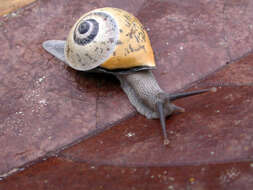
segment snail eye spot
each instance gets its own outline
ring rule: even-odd
[[[90,28],[90,24],[86,22],[82,22],[79,26],[78,29],[79,33],[82,34],[86,33],[89,29]]]

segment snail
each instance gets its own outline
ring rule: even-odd
[[[139,113],[145,116],[149,119],[160,119],[164,138],[164,145],[169,143],[166,131],[165,117],[170,115],[174,112],[184,112],[184,108],[177,106],[171,102],[177,99],[216,90],[216,88],[212,88],[183,93],[169,94],[163,91],[159,86],[151,70],[156,67],[153,51],[148,35],[143,26],[138,19],[131,14],[121,9],[107,7],[90,11],[79,18],[70,31],[66,41],[58,40],[48,40],[43,43],[44,49],[62,61],[75,70],[90,72],[96,72],[113,74],[119,79],[122,88],[128,97],[130,102],[136,109]]]

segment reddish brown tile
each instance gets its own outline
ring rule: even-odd
[[[224,45],[228,47],[229,51],[229,54],[233,60],[245,54],[245,52],[248,52],[252,50],[253,36],[253,26],[252,22],[253,16],[252,12],[253,8],[253,3],[252,1],[238,0],[233,0],[229,1],[226,1],[224,8],[224,12],[225,20],[224,25],[225,37],[225,41]]]
[[[37,164],[17,174],[11,176],[0,182],[0,189],[4,189],[19,190],[23,189],[52,190],[59,189],[70,190],[74,189],[78,190],[85,189],[89,189],[93,190],[102,189],[108,190],[113,189],[130,190],[139,189],[154,190],[152,189],[171,190],[181,189],[198,190],[211,190],[215,189],[220,190],[229,190],[233,189],[248,190],[252,189],[253,185],[253,166],[252,162],[245,162],[209,165],[185,166],[157,167],[129,167],[101,166],[93,165],[82,162],[60,159],[62,158],[51,158],[48,160]]]
[[[115,165],[154,166],[210,164],[223,162],[253,159],[253,147],[252,140],[253,132],[252,128],[253,120],[253,105],[252,103],[253,91],[252,87],[221,87],[216,93],[189,98],[175,102],[179,105],[185,107],[187,111],[185,113],[174,115],[167,120],[168,132],[170,135],[170,146],[163,146],[163,137],[161,128],[158,120],[148,120],[141,116],[137,116],[127,120],[109,130],[87,140],[67,150],[63,151],[60,155],[65,158],[76,161],[84,161],[90,163]]]
[[[107,0],[83,1],[75,0],[69,1],[51,0],[36,1],[31,7],[21,10],[16,17],[8,16],[0,19],[0,75],[1,79],[0,92],[0,143],[3,147],[0,154],[0,174],[6,173],[12,169],[37,159],[79,140],[86,138],[132,115],[135,111],[120,88],[115,78],[109,76],[85,74],[68,68],[48,54],[41,47],[42,42],[49,39],[64,39],[76,19],[84,13],[92,9],[107,6],[123,8],[133,13],[143,22],[149,33],[155,51],[158,68],[155,72],[156,77],[163,88],[169,92],[182,88],[223,66],[228,61],[244,54],[253,48],[250,42],[251,36],[249,22],[251,18],[252,3],[248,0],[225,4],[223,0],[207,1],[192,0],[179,2],[174,0],[164,1],[129,1],[129,5],[122,1]],[[123,123],[121,129],[114,128],[117,132],[107,132],[93,139],[89,139],[83,146],[88,147],[73,156],[77,149],[73,148],[73,152],[63,152],[62,157],[92,161],[99,163],[149,165],[166,165],[170,162],[175,163],[193,163],[216,162],[227,159],[243,159],[252,153],[250,142],[251,126],[250,114],[252,107],[249,101],[252,94],[252,88],[245,86],[221,88],[218,93],[177,101],[192,112],[171,117],[167,122],[172,132],[170,148],[162,146],[159,122],[155,120],[149,121],[140,116],[136,118],[139,123],[132,119]],[[250,67],[246,67],[247,75],[238,77],[241,81],[250,80]],[[230,17],[234,11],[238,13],[242,11],[236,21],[236,28]],[[101,145],[93,141],[100,139],[109,139]],[[232,98],[225,98],[232,93]],[[204,112],[202,108],[209,105]],[[101,153],[94,152],[97,148]],[[207,139],[205,135],[212,135]],[[238,127],[243,125],[243,130]],[[220,151],[225,151],[224,156]],[[225,75],[229,79],[233,77]],[[243,29],[249,27],[248,31]]]

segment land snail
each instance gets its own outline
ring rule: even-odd
[[[170,115],[174,112],[184,112],[184,108],[177,106],[171,102],[178,99],[211,91],[216,91],[216,88],[203,89],[190,92],[182,93],[169,94],[163,91],[159,86],[151,70],[156,67],[153,52],[148,35],[141,23],[132,14],[120,9],[107,7],[90,11],[79,18],[70,31],[66,41],[58,40],[48,40],[43,43],[44,49],[74,69],[81,71],[107,73],[115,75],[119,80],[124,91],[128,97],[131,103],[139,113],[145,116],[149,119],[160,119],[164,137],[164,145],[169,143],[166,130],[165,117]]]

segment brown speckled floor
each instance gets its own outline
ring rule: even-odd
[[[0,19],[0,85],[0,142],[1,146],[0,161],[0,173],[2,177],[28,164],[46,156],[57,154],[57,157],[38,163],[27,169],[0,181],[0,189],[22,189],[26,188],[51,189],[82,189],[88,186],[92,189],[183,189],[248,189],[253,189],[252,178],[253,145],[252,141],[253,109],[252,99],[253,95],[253,54],[248,53],[252,51],[253,37],[252,30],[253,4],[250,0],[238,1],[200,1],[196,0],[184,1],[131,1],[125,2],[109,0],[87,1],[78,1],[42,0],[21,11],[15,17],[9,16]],[[177,101],[176,103],[186,108],[187,112],[170,117],[166,122],[171,143],[169,147],[163,146],[161,128],[158,120],[148,120],[136,113],[120,88],[117,80],[111,76],[80,73],[66,67],[43,50],[40,44],[46,39],[64,39],[73,22],[83,13],[89,10],[105,6],[124,8],[137,16],[148,30],[155,53],[158,68],[154,73],[160,85],[168,92],[191,86],[191,89],[218,86],[218,92]],[[83,139],[87,140],[56,154],[59,150]],[[109,130],[87,139],[86,138],[112,126]],[[243,56],[239,61],[233,61]]]
[[[76,189],[74,190],[89,189],[93,190],[104,189],[108,190],[112,189],[133,190],[145,189],[150,190],[155,189],[168,190],[232,190],[236,189],[245,190],[250,190],[253,186],[253,163],[251,162],[228,163],[224,164],[188,166],[154,167],[146,167],[98,166],[81,162],[68,160],[60,158],[51,158],[48,160],[37,164],[21,172],[17,175],[13,175],[9,177],[0,184],[0,188],[4,190],[6,189],[19,190],[25,189],[50,190],[60,189],[69,190]]]

